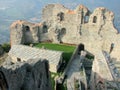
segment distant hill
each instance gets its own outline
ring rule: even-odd
[[[60,3],[64,5],[69,8],[73,9],[74,8],[79,4],[82,4],[86,6],[90,9],[92,10],[97,7],[101,7],[99,6],[105,7],[113,11],[115,14],[116,19],[115,20],[115,25],[120,31],[120,26],[119,28],[120,22],[120,11],[119,13],[120,9],[120,5],[119,7],[120,0],[103,0],[105,1],[97,0],[58,0],[60,1],[54,0],[0,0],[0,43],[7,42],[9,41],[9,30],[10,24],[14,21],[19,19],[24,20],[30,21],[33,22],[40,22],[42,9],[44,6],[50,3]]]

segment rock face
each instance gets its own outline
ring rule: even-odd
[[[39,23],[35,24],[25,21],[19,20],[15,22],[11,25],[11,30],[10,28],[11,34],[10,32],[11,40],[11,45],[20,44],[30,43],[34,43],[44,41],[51,41],[54,43],[65,43],[76,44],[83,43],[89,51],[90,51],[94,54],[95,52],[93,51],[98,50],[104,50],[108,52],[110,51],[110,47],[113,42],[115,46],[111,54],[113,56],[118,59],[120,59],[120,57],[118,54],[118,53],[120,50],[120,40],[119,42],[120,36],[117,31],[114,27],[113,21],[114,19],[114,13],[105,8],[101,7],[97,8],[91,13],[89,9],[86,7],[82,5],[77,6],[76,9],[72,10],[66,8],[62,5],[58,4],[49,4],[43,8],[42,15],[42,23]]]
[[[46,60],[42,60],[38,59],[30,60],[26,62],[21,62],[19,61],[15,63],[11,63],[11,59],[9,56],[6,61],[0,69],[0,86],[1,90],[52,90],[51,87],[50,81],[49,72],[48,64]]]

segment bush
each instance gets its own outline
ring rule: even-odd
[[[8,43],[4,43],[2,46],[2,47],[5,52],[9,52],[10,48],[10,44]]]

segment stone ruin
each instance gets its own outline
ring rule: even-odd
[[[103,7],[96,8],[92,13],[87,7],[86,7],[82,5],[77,6],[76,9],[72,10],[71,10],[67,8],[62,5],[58,4],[49,4],[43,8],[42,13],[42,22],[40,23],[33,23],[21,20],[14,22],[13,23],[10,28],[10,39],[11,45],[20,44],[32,43],[36,43],[46,41],[50,41],[54,43],[62,43],[77,44],[82,43],[87,47],[88,51],[94,51],[93,49],[105,50],[109,52],[111,44],[112,43],[116,44],[115,45],[115,48],[111,54],[114,56],[119,57],[118,53],[118,47],[120,52],[120,43],[119,38],[120,40],[120,34],[118,34],[118,32],[114,27],[113,20],[114,22],[114,16],[113,12]]]
[[[9,56],[6,61],[4,63],[0,69],[0,90],[52,90],[51,88],[50,77],[49,73],[48,62],[45,60],[40,59],[36,59],[32,60],[32,59],[25,62],[21,62],[19,61],[15,63],[12,63],[11,60],[12,60]]]
[[[91,90],[95,90],[94,87],[96,83],[100,81],[99,77],[105,80],[105,82],[108,81],[114,81],[114,79],[111,74],[109,66],[106,62],[106,56],[105,58],[102,52],[103,51],[107,52],[114,61],[115,62],[119,62],[120,64],[120,54],[119,56],[120,48],[120,35],[116,29],[115,28],[113,23],[114,19],[114,13],[106,8],[102,7],[97,8],[92,12],[86,7],[82,5],[77,6],[75,10],[71,10],[59,4],[49,4],[43,8],[42,15],[42,22],[40,23],[33,23],[21,20],[14,22],[13,23],[10,28],[10,39],[11,45],[21,44],[32,43],[36,43],[40,42],[49,41],[55,43],[60,43],[77,44],[81,43],[86,47],[87,51],[89,51],[95,56],[95,60],[94,60],[92,69],[93,73],[92,78],[92,83],[93,89]],[[111,50],[111,44],[114,44],[114,46]]]

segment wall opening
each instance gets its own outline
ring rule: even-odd
[[[19,58],[16,59],[18,60],[16,61],[21,62],[21,59]]]
[[[48,28],[47,25],[44,25],[43,28],[43,33],[47,33],[48,32]]]
[[[81,51],[84,51],[85,50],[84,45],[85,44],[79,44],[78,47],[78,54],[81,55]]]
[[[29,32],[30,30],[29,26],[25,26],[25,31]]]
[[[95,15],[93,18],[93,23],[97,23],[97,17]]]
[[[64,14],[65,13],[61,12],[57,14],[58,20],[63,21],[64,19]]]
[[[64,28],[61,29],[61,34],[64,35],[66,34],[66,29]]]
[[[114,45],[114,43],[111,43],[109,54],[113,51]]]
[[[32,33],[30,30],[30,27],[29,26],[25,26],[24,29],[24,42],[25,44],[29,44],[29,43],[33,42],[33,38]]]
[[[60,32],[58,36],[59,36],[60,43],[63,43],[62,39],[66,33],[66,28],[62,28],[61,30],[60,28]]]
[[[89,21],[89,16],[85,16],[84,19],[84,23],[88,23]]]

